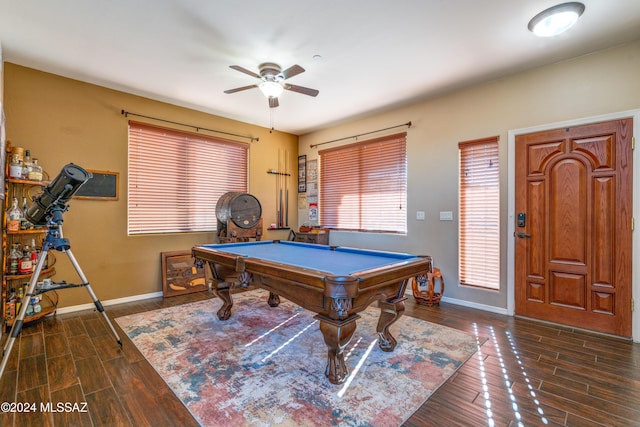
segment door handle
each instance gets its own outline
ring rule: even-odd
[[[522,232],[518,232],[517,235],[520,238],[530,238],[531,236],[531,234],[526,233]]]

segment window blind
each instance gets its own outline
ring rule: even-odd
[[[406,133],[402,133],[358,143],[319,151],[320,161],[320,221],[323,226],[340,229],[350,230],[406,233],[407,229],[406,201],[407,195],[407,174]]]
[[[459,196],[459,276],[462,284],[493,289],[500,289],[500,265],[499,242],[500,238],[499,189],[498,137],[483,139],[459,143],[460,171]]]
[[[217,226],[215,207],[220,196],[229,191],[247,192],[248,182],[248,144],[207,136],[163,128],[135,122],[129,122],[128,175],[128,234],[214,231]]]

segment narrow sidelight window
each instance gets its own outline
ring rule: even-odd
[[[459,186],[459,275],[461,284],[496,290],[500,289],[500,272],[499,243],[500,239],[499,186],[498,137],[483,139],[459,143],[460,178]]]

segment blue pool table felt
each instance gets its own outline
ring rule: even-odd
[[[286,241],[259,241],[255,242],[202,245],[201,247],[239,255],[244,257],[265,260],[298,267],[321,271],[338,276],[346,276],[368,270],[393,265],[404,261],[408,261],[418,258],[412,254],[378,251],[341,247],[333,248],[329,246]]]

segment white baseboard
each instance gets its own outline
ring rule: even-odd
[[[503,308],[476,303],[464,300],[453,299],[453,298],[442,296],[441,301],[453,304],[486,311],[498,314],[508,315],[508,310],[505,308]],[[405,293],[406,294],[413,296],[412,289],[408,288]]]
[[[460,300],[446,297],[443,296],[441,300],[443,302],[454,304],[467,307],[481,310],[504,315],[508,315],[508,312],[506,308],[491,306],[472,302],[464,300]]]
[[[160,297],[164,296],[162,292],[155,292],[153,293],[143,294],[109,300],[101,301],[103,306],[107,306],[137,301],[154,298]],[[95,304],[91,303],[77,305],[66,307],[59,308],[55,311],[59,314],[69,313],[86,310],[93,309],[95,308]]]

